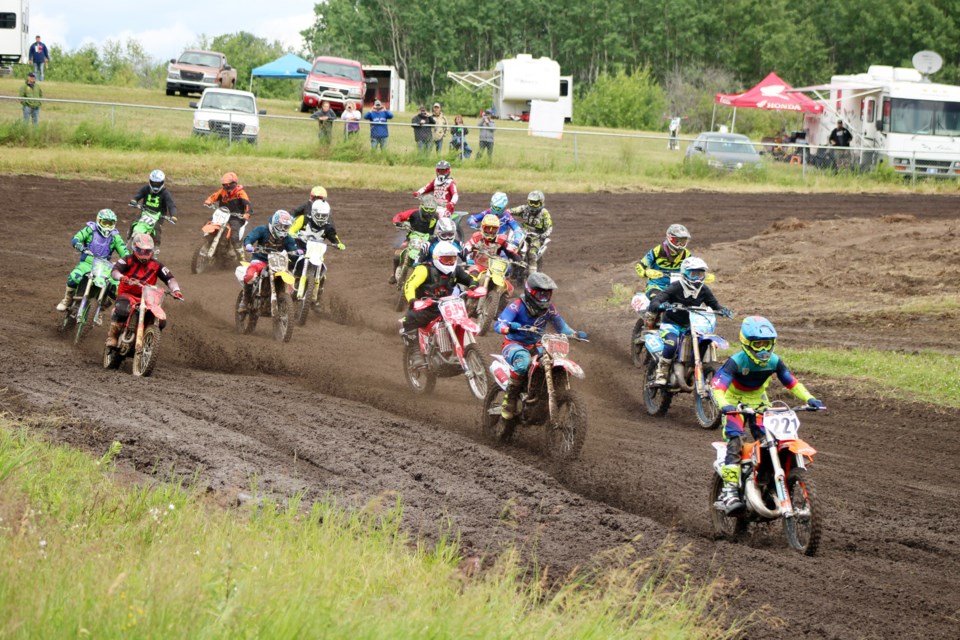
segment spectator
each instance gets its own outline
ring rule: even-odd
[[[834,158],[837,169],[849,169],[851,160],[849,147],[853,139],[851,132],[845,128],[842,120],[838,120],[836,128],[832,130],[828,140],[830,145],[840,148],[834,150]]]
[[[376,149],[378,148],[382,151],[386,149],[389,134],[387,120],[392,119],[393,115],[390,111],[384,109],[380,100],[375,100],[372,110],[364,114],[363,118],[371,122],[370,131],[371,149]]]
[[[432,131],[432,136],[436,149],[436,153],[441,154],[443,147],[443,141],[447,134],[448,121],[442,111],[440,103],[434,103],[432,115],[436,125]]]
[[[319,139],[322,144],[329,144],[331,139],[333,123],[337,118],[336,114],[330,107],[329,101],[323,100],[320,105],[319,109],[311,115],[311,118],[318,120],[319,126]]]
[[[359,132],[360,126],[359,122],[361,118],[360,111],[356,109],[354,104],[352,101],[348,101],[345,106],[345,110],[341,115],[341,119],[345,124],[345,136],[349,138]]]
[[[19,94],[23,111],[23,120],[25,124],[31,120],[34,126],[38,125],[39,114],[41,103],[37,98],[43,98],[43,94],[42,90],[37,83],[35,72],[30,72],[27,76],[25,84],[20,87]]]
[[[418,114],[412,119],[414,137],[419,152],[427,152],[432,138],[432,131],[431,127],[436,124],[435,119],[427,113],[425,105],[420,105]]]
[[[461,159],[465,158],[469,159],[472,154],[472,149],[465,138],[469,130],[465,127],[462,115],[459,114],[454,117],[454,124],[451,130],[451,140],[450,144],[451,148],[458,151]]]
[[[37,34],[35,42],[30,47],[28,51],[28,56],[34,67],[34,72],[38,80],[42,82],[44,79],[44,66],[50,60],[48,47],[41,41],[41,37]]]
[[[495,123],[493,122],[491,112],[488,110],[483,112],[481,119],[478,123],[479,133],[479,146],[477,156],[478,160],[485,149],[487,150],[488,158],[492,159],[492,155],[494,143]]]

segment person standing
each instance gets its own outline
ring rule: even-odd
[[[844,125],[842,120],[838,120],[836,128],[832,130],[828,140],[830,145],[838,148],[834,150],[834,156],[837,170],[844,169],[849,170],[851,161],[849,148],[853,138],[852,134]]]
[[[330,108],[330,102],[326,100],[322,101],[319,109],[311,115],[311,118],[318,120],[319,126],[319,141],[323,144],[327,144],[331,143],[333,122],[337,119],[336,113]]]
[[[468,129],[465,127],[462,115],[459,114],[454,117],[454,124],[451,130],[451,147],[458,152],[460,159],[469,159],[472,154],[472,149],[466,139]]]
[[[378,148],[382,151],[386,150],[389,133],[388,128],[387,121],[393,118],[393,114],[388,110],[384,109],[380,100],[376,100],[373,105],[373,109],[364,114],[363,118],[370,121],[370,137],[372,150]]]
[[[495,123],[493,122],[491,112],[488,110],[483,112],[480,120],[477,126],[479,130],[479,145],[477,154],[478,161],[484,150],[488,152],[488,158],[492,159],[492,155],[494,143]]]
[[[43,96],[42,90],[37,83],[36,74],[30,71],[27,76],[25,84],[20,87],[19,94],[23,111],[23,120],[25,124],[31,121],[34,126],[38,125],[39,113]]]
[[[358,133],[360,128],[359,122],[361,118],[360,111],[356,109],[354,103],[351,101],[347,101],[344,112],[341,115],[341,119],[345,124],[345,136],[348,138]]]
[[[28,51],[28,56],[33,64],[35,73],[38,80],[42,82],[44,79],[44,67],[50,60],[48,47],[41,41],[41,37],[37,34],[35,42],[30,47]]]
[[[432,138],[432,132],[431,127],[437,123],[431,115],[427,113],[425,105],[420,105],[418,114],[412,118],[413,131],[418,152],[427,152]]]
[[[436,149],[436,153],[439,154],[443,152],[443,143],[448,131],[448,121],[443,113],[440,103],[434,103],[432,116],[435,122],[435,125],[432,131],[432,136]]]

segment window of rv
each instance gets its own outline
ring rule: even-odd
[[[960,103],[952,102],[917,100],[893,98],[891,108],[891,132],[908,134],[923,135],[955,136],[960,135]]]
[[[361,68],[358,66],[349,65],[328,61],[318,60],[313,67],[311,73],[318,76],[340,78],[358,81],[361,81]]]

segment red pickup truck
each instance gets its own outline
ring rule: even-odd
[[[346,101],[353,101],[358,108],[362,108],[362,100],[365,89],[365,80],[360,61],[326,56],[321,56],[314,59],[312,67],[309,71],[305,69],[298,70],[306,75],[302,96],[301,112],[311,111],[319,107],[321,101],[328,100],[333,110],[339,114],[344,110]]]

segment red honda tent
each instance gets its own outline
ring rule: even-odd
[[[816,102],[801,93],[792,92],[792,87],[782,80],[775,72],[771,72],[766,78],[749,90],[740,94],[716,94],[714,112],[717,104],[729,106],[770,110],[822,113],[824,109],[823,105]],[[736,110],[733,122],[735,126]]]

